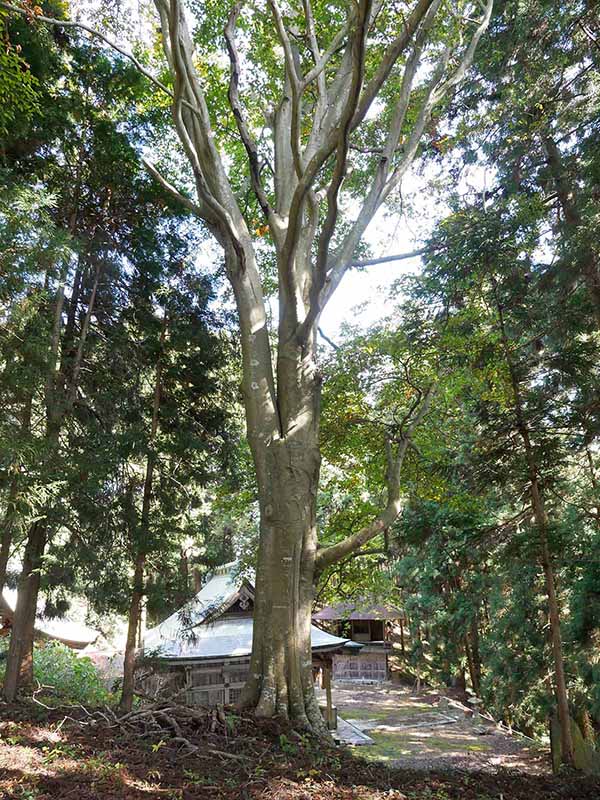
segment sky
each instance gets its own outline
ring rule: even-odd
[[[322,315],[321,324],[323,331],[335,339],[344,323],[351,323],[365,329],[386,314],[390,288],[394,282],[404,275],[419,271],[420,259],[414,259],[378,265],[359,271],[348,272]],[[372,257],[408,252],[419,248],[431,233],[435,223],[440,217],[440,208],[427,193],[425,179],[418,177],[410,170],[403,182],[402,190],[412,207],[410,218],[405,215],[387,216],[380,212],[369,226],[365,238],[370,247]],[[126,50],[130,49],[131,40],[138,38],[148,39],[155,21],[153,8],[146,0],[118,0],[113,9],[120,8],[122,24],[112,37]],[[101,7],[93,0],[73,0],[72,7],[74,17],[86,22],[94,27],[103,21]],[[214,249],[209,246],[198,258],[199,267],[205,258],[208,267],[214,260]],[[152,153],[144,153],[152,161]]]
[[[407,212],[392,214],[380,210],[367,230],[365,237],[373,258],[410,252],[420,249],[434,232],[436,227],[451,211],[441,188],[436,190],[436,180],[443,165],[430,164],[423,172],[416,163],[407,173],[400,189]],[[321,329],[334,340],[344,322],[363,328],[372,325],[392,311],[390,289],[399,278],[409,274],[418,274],[422,267],[422,258],[416,257],[410,259],[376,265],[361,271],[348,271],[321,317]],[[487,189],[493,177],[490,167],[477,163],[464,166],[457,183],[452,187],[460,196],[473,198]]]
[[[395,281],[407,274],[419,272],[421,261],[417,258],[376,265],[361,271],[349,271],[323,313],[320,325],[323,331],[334,340],[345,322],[362,328],[368,327],[390,312],[390,290]],[[433,231],[435,226],[448,211],[448,207],[432,193],[430,180],[437,170],[429,168],[425,175],[418,175],[414,169],[408,171],[402,185],[402,195],[410,209],[408,214],[386,215],[380,212],[372,222],[365,236],[373,258],[412,251],[420,248]],[[117,0],[113,10],[120,8],[122,25],[114,36],[125,49],[129,49],[131,40],[137,38],[148,39],[155,21],[153,7],[145,0]],[[93,25],[102,21],[102,6],[91,0],[73,0],[72,6],[76,17]],[[478,190],[486,183],[480,167],[474,166],[460,179],[464,189]],[[213,247],[209,246],[197,257],[200,268],[204,260],[209,271],[214,268],[215,255]],[[145,153],[151,161],[153,153]]]
[[[391,311],[390,290],[395,281],[407,274],[413,274],[420,271],[422,261],[418,256],[410,259],[376,265],[360,270],[350,270],[345,276],[323,313],[320,324],[321,329],[334,340],[344,323],[350,323],[361,328],[366,328],[377,322]],[[365,239],[369,245],[373,258],[411,252],[422,246],[422,241],[411,231],[410,222],[404,216],[391,217],[379,214],[368,229]]]

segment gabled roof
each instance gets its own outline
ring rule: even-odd
[[[351,601],[344,602],[333,606],[328,606],[313,615],[313,619],[320,621],[369,620],[391,620],[403,617],[403,613],[400,609],[390,606],[381,605],[367,599],[362,598]]]
[[[250,583],[234,576],[233,571],[236,563],[231,563],[218,568],[202,589],[185,605],[180,609],[172,614],[156,627],[147,631],[144,637],[144,649],[155,649],[161,642],[168,641],[189,636],[189,631],[200,625],[206,620],[221,614],[228,608],[236,602],[244,585],[253,591]]]
[[[226,617],[202,624],[187,632],[188,635],[161,643],[158,655],[165,659],[192,660],[214,658],[241,658],[249,656],[252,650],[253,622],[252,617]],[[324,652],[338,649],[346,645],[347,640],[332,635],[311,625],[311,642],[313,652]]]
[[[101,633],[69,617],[52,619],[44,618],[39,607],[36,613],[36,621],[34,631],[34,636],[43,640],[56,640],[74,649],[81,650],[91,643],[98,639]],[[16,602],[16,591],[4,589],[4,593],[0,593],[0,629],[3,629],[3,620],[5,630],[9,630],[12,625],[14,617],[14,609]]]
[[[222,615],[239,600],[243,602],[254,599],[254,588],[250,582],[234,575],[235,562],[219,568],[197,595],[181,609],[173,614],[156,627],[148,631],[144,638],[144,650],[166,659],[197,659],[250,656],[252,647],[253,621],[251,617]],[[311,639],[313,651],[325,651],[344,647],[348,640],[330,634],[311,625]]]

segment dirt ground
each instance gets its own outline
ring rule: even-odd
[[[364,758],[387,763],[394,767],[427,770],[458,770],[495,772],[508,769],[533,775],[551,774],[551,766],[549,749],[530,740],[501,731],[493,724],[480,717],[477,721],[467,718],[462,710],[451,705],[447,709],[439,707],[440,694],[429,689],[416,694],[410,689],[391,684],[376,686],[353,684],[341,684],[333,688],[333,700],[341,716],[371,737],[376,744],[356,748]]]
[[[258,800],[599,800],[600,782],[569,774],[560,777],[501,769],[492,774],[488,771],[398,769],[391,766],[396,760],[365,759],[350,750],[328,745],[321,740],[299,735],[280,721],[259,722],[232,709],[225,709],[225,723],[214,728],[208,713],[205,723],[197,720],[184,728],[183,735],[199,749],[193,756],[186,756],[170,735],[131,736],[108,724],[90,724],[84,709],[64,708],[48,711],[27,703],[11,706],[0,703],[0,799],[5,800]],[[393,694],[386,699],[396,703]]]

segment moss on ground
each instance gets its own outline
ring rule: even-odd
[[[375,745],[360,747],[360,755],[370,760],[394,761],[406,756],[410,756],[427,754],[433,756],[451,752],[485,752],[491,749],[488,745],[475,743],[466,738],[449,738],[431,736],[419,737],[413,732],[404,731],[400,732],[383,732],[374,730],[367,732],[374,741]]]
[[[368,708],[362,708],[346,707],[339,709],[339,712],[344,719],[371,720],[387,720],[391,715],[389,711],[385,711]]]
[[[413,703],[409,706],[387,707],[383,709],[374,707],[364,706],[357,707],[351,706],[339,706],[339,712],[344,719],[348,718],[361,719],[375,719],[380,720],[387,719],[392,720],[397,718],[410,717],[416,717],[422,714],[437,711],[437,708],[424,703]]]

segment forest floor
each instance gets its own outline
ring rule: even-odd
[[[144,738],[105,723],[90,724],[89,714],[82,708],[60,708],[48,710],[30,702],[11,706],[0,704],[0,797],[4,800],[205,800],[399,800],[599,800],[600,782],[572,774],[557,777],[498,767],[492,774],[488,769],[446,770],[397,768],[382,760],[361,757],[368,748],[334,748],[270,721],[260,722],[227,709],[222,722],[215,727],[214,718],[206,714],[206,722],[192,721],[183,728],[183,735],[198,748],[196,754],[185,756],[169,734],[154,734]]]
[[[537,775],[550,774],[551,765],[549,748],[516,734],[510,735],[482,717],[477,720],[465,716],[464,710],[458,706],[440,707],[440,692],[427,689],[416,694],[411,688],[391,684],[376,686],[349,684],[339,684],[333,688],[333,701],[342,717],[374,740],[374,745],[360,747],[360,755],[371,760],[383,761],[394,767],[431,770],[459,770],[496,772],[501,768]]]

